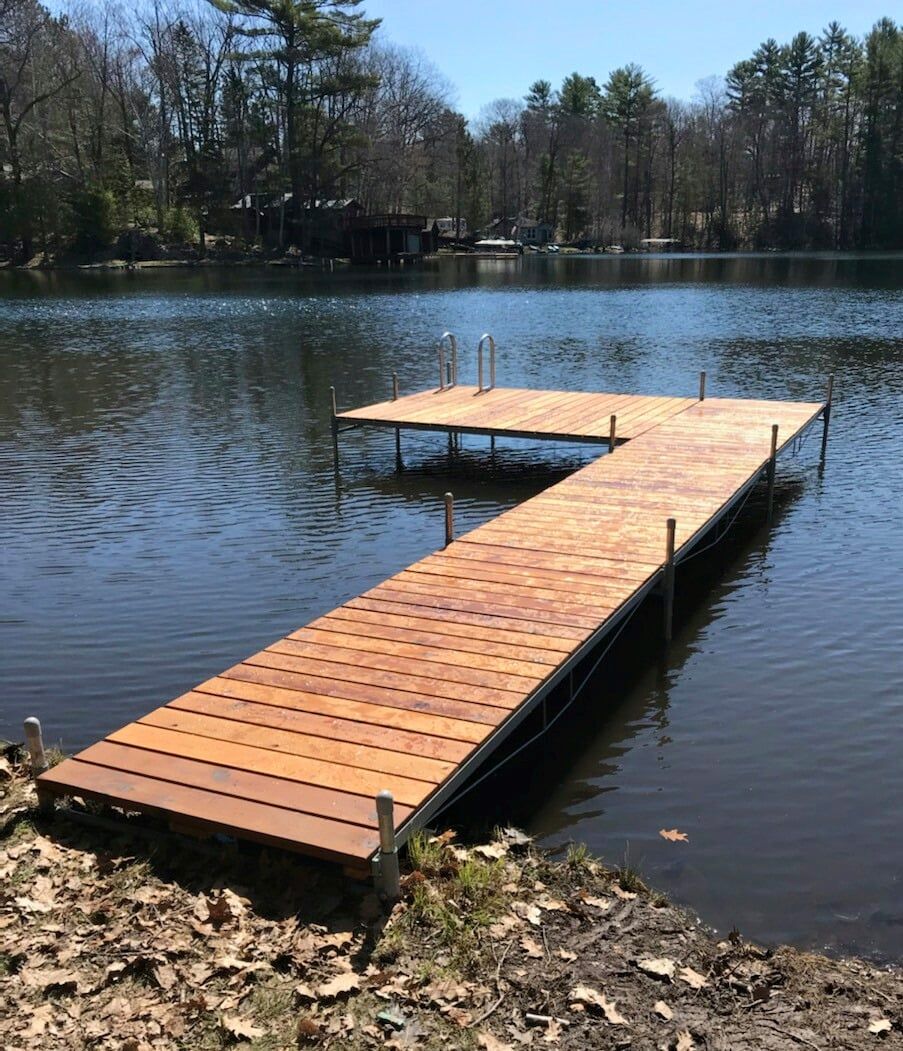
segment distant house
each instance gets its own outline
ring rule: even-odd
[[[468,233],[468,227],[466,219],[453,217],[440,217],[435,220],[440,237],[465,237]]]
[[[291,242],[301,245],[305,251],[318,255],[331,256],[341,255],[345,252],[346,232],[349,223],[363,212],[363,206],[354,198],[332,199],[319,199],[307,203],[296,213],[293,194],[289,192],[260,192],[246,194],[231,206],[230,212],[240,213],[245,235],[259,235],[269,242],[275,242],[282,233]]]
[[[520,241],[522,244],[540,246],[546,244],[554,238],[554,227],[550,223],[534,219],[521,215],[496,218],[486,229],[486,236],[508,238]]]
[[[544,246],[554,239],[554,227],[549,223],[522,216],[518,216],[512,229],[512,237],[526,245]]]
[[[360,215],[348,221],[347,230],[348,253],[353,263],[399,262],[419,260],[424,253],[424,239],[433,236],[427,230],[427,217],[407,214],[384,214],[380,215]]]

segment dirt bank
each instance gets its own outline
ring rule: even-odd
[[[94,828],[39,815],[16,752],[9,748],[0,764],[0,1046],[7,1048],[290,1048],[519,1048],[746,1049],[903,1047],[903,973],[781,948],[761,950],[735,933],[719,943],[691,917],[645,887],[634,873],[609,870],[577,848],[553,864],[516,832],[501,832],[494,843],[465,847],[446,834],[413,843],[401,902],[388,913],[368,887],[344,879],[333,869],[231,844],[195,844],[160,834],[154,824],[137,817]]]

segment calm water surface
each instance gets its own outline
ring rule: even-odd
[[[615,862],[628,857],[651,881],[725,931],[735,924],[751,937],[903,959],[903,747],[903,562],[900,434],[903,426],[903,258],[647,258],[447,262],[433,270],[325,275],[226,271],[125,274],[0,274],[0,678],[0,735],[20,739],[22,716],[39,713],[49,738],[77,749],[396,571],[442,542],[442,492],[454,488],[459,529],[474,527],[591,459],[588,448],[500,441],[493,461],[485,439],[469,438],[453,461],[442,436],[405,436],[406,474],[395,476],[392,435],[358,431],[342,437],[341,474],[334,473],[328,418],[328,386],[335,383],[341,407],[386,397],[394,369],[406,391],[434,383],[433,338],[450,327],[463,342],[462,379],[475,376],[475,341],[488,328],[499,342],[499,384],[692,395],[703,368],[712,394],[816,400],[835,370],[836,400],[826,470],[818,472],[818,435],[782,466],[779,511],[771,531],[761,526],[761,504],[751,501],[730,541],[686,580],[674,645],[666,655],[640,621],[615,671],[595,677],[589,697],[480,806],[525,824],[549,846],[578,840]],[[668,844],[657,835],[661,827],[686,830],[690,844]]]

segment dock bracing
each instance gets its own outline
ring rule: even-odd
[[[771,507],[777,458],[820,417],[827,424],[831,403],[707,398],[701,376],[698,398],[545,391],[495,387],[494,343],[488,384],[457,385],[456,349],[450,340],[451,361],[440,351],[438,388],[401,397],[395,380],[391,401],[333,415],[333,437],[354,426],[393,428],[399,464],[401,431],[413,429],[597,443],[605,454],[557,484],[468,533],[455,537],[452,505],[446,503],[446,546],[105,738],[37,778],[45,806],[56,796],[76,796],[164,816],[176,829],[230,834],[331,860],[358,872],[373,867],[391,894],[397,874],[396,848],[443,807],[556,687],[608,643],[636,607],[653,592],[662,595],[664,639],[671,637],[675,569],[719,523],[728,521],[754,486],[765,478]]]

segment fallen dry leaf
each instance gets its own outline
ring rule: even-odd
[[[577,953],[560,947],[557,951],[557,955],[562,959],[568,961],[573,961],[577,959]]]
[[[676,1051],[693,1051],[695,1045],[692,1036],[688,1030],[684,1030],[678,1033],[676,1047]]]
[[[529,957],[539,959],[544,957],[544,951],[535,940],[525,934],[521,939],[521,946]]]
[[[616,897],[625,901],[637,899],[637,892],[626,891],[620,887],[617,883],[613,883],[611,888]]]
[[[531,925],[540,926],[542,921],[540,909],[535,905],[527,905],[521,902],[515,902],[512,907],[517,914],[528,921]]]
[[[638,961],[638,966],[641,970],[650,975],[657,978],[666,978],[669,980],[673,979],[675,972],[675,962],[666,958],[658,958],[656,959],[646,959]]]
[[[673,1017],[673,1011],[668,1004],[661,1000],[658,1000],[654,1006],[654,1010],[659,1016],[665,1020],[671,1020]]]
[[[255,1026],[250,1022],[237,1016],[223,1016],[221,1023],[221,1027],[228,1033],[238,1039],[255,1039],[264,1036],[266,1031],[259,1027]]]
[[[662,829],[659,831],[659,835],[666,840],[673,842],[688,842],[688,835],[675,828],[673,829]]]
[[[872,1021],[868,1027],[869,1033],[878,1034],[891,1031],[891,1022],[887,1019],[878,1019]]]
[[[552,1017],[546,1027],[543,1037],[543,1041],[551,1044],[558,1043],[561,1037],[562,1027],[561,1023],[556,1019]]]
[[[498,860],[505,856],[507,852],[507,848],[501,844],[493,843],[495,844],[480,845],[473,848],[475,853],[479,853],[484,857],[491,860]]]
[[[357,989],[360,987],[360,977],[353,972],[348,972],[339,975],[320,985],[316,990],[318,998],[327,999],[332,999]]]
[[[583,904],[605,911],[611,908],[612,903],[610,899],[606,899],[592,896],[585,896],[581,898]]]
[[[706,977],[689,967],[683,967],[678,974],[679,978],[695,989],[703,988],[707,983]]]
[[[570,996],[571,1001],[588,1005],[595,1007],[602,1011],[607,1021],[612,1024],[619,1025],[628,1024],[627,1020],[616,1008],[614,1001],[609,1001],[604,994],[588,986],[580,985],[572,990]]]
[[[486,1051],[514,1051],[512,1045],[501,1041],[489,1032],[484,1031],[478,1034],[478,1045]]]

